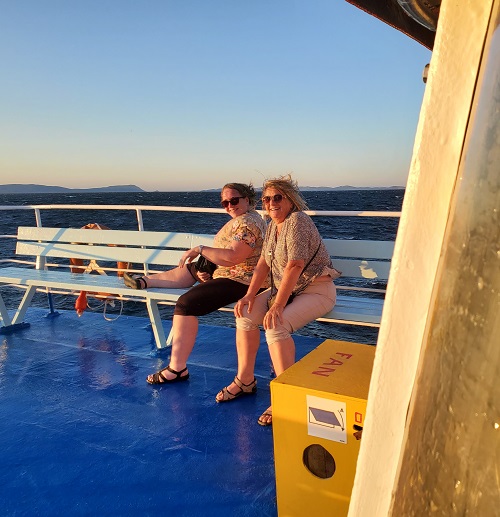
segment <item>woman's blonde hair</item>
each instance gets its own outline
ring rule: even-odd
[[[265,195],[267,189],[272,188],[278,190],[286,197],[290,200],[293,205],[292,211],[300,211],[307,210],[308,206],[299,189],[298,184],[295,180],[293,180],[290,174],[271,179],[269,179],[264,182],[262,194]]]

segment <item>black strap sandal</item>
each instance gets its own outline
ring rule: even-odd
[[[125,285],[130,288],[135,289],[142,290],[140,289],[145,289],[148,287],[147,282],[144,276],[134,277],[125,272],[123,276]]]
[[[255,378],[251,383],[247,384],[242,383],[238,377],[234,377],[234,382],[240,390],[235,394],[229,391],[228,387],[224,387],[217,395],[215,399],[217,403],[231,401],[241,396],[246,395],[251,395],[256,393],[257,389],[257,382]]]
[[[180,375],[186,371],[187,371],[187,367],[180,371],[176,371],[168,366],[166,368],[155,373],[150,376],[146,379],[149,384],[158,384],[173,383],[182,381],[186,381],[189,377],[189,373],[183,376]],[[164,376],[163,373],[166,369],[177,376],[172,379],[169,379]]]

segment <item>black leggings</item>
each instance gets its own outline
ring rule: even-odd
[[[179,298],[175,306],[174,315],[193,316],[203,316],[229,304],[237,301],[245,295],[248,289],[248,285],[226,278],[217,278],[195,285]]]

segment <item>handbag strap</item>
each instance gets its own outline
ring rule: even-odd
[[[273,267],[274,251],[273,254],[271,261],[270,273],[271,289],[271,293],[274,291],[275,287],[273,277]],[[311,263],[317,254],[321,246],[321,240],[320,242],[317,249],[304,268],[301,273],[301,275],[304,273]],[[292,294],[298,294],[298,292],[294,293],[292,290]],[[300,291],[304,290],[305,288],[304,286]]]

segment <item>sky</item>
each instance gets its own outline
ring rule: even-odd
[[[389,186],[406,184],[424,87],[422,71],[432,54],[426,48],[342,0],[0,0],[0,183],[33,183],[79,188],[134,184],[147,191],[174,191],[216,188],[235,180],[260,186],[265,179],[290,173],[303,186]]]

